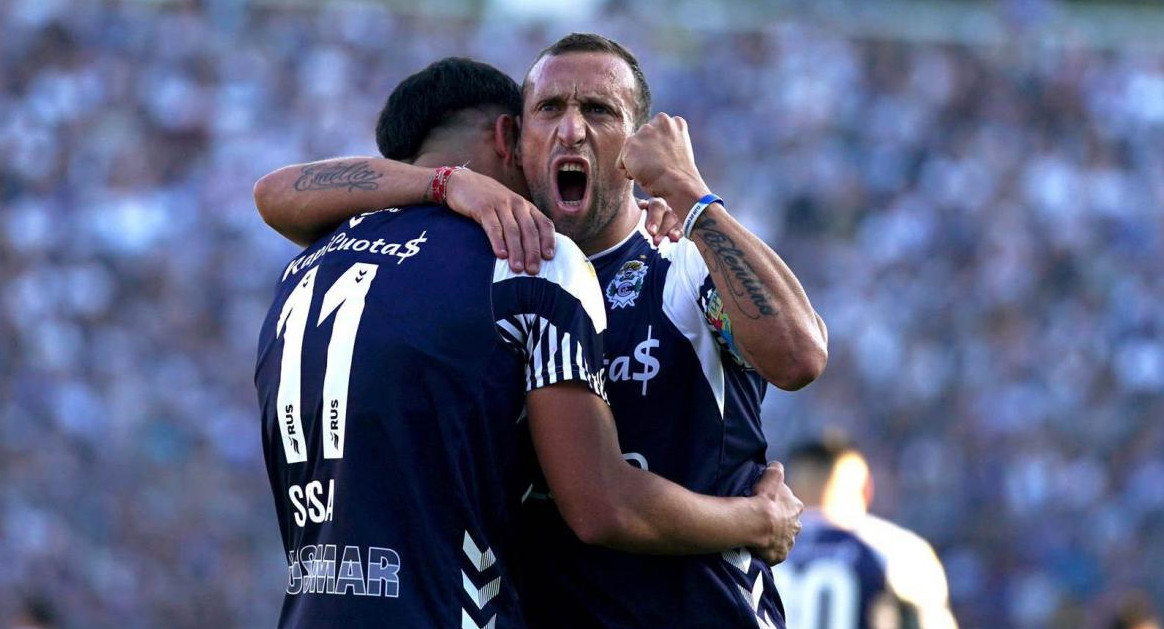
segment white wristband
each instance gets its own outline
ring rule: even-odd
[[[723,200],[715,194],[707,194],[701,198],[693,205],[686,218],[683,225],[683,237],[690,238],[696,222],[709,205],[716,203],[723,204]]]

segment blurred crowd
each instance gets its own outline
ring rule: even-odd
[[[731,34],[654,28],[625,3],[611,3],[594,29],[626,44],[641,57],[660,109],[688,118],[702,175],[737,215],[792,265],[831,331],[827,374],[803,392],[770,394],[764,417],[775,457],[806,436],[841,428],[869,453],[878,485],[874,509],[933,541],[948,569],[954,609],[964,627],[1101,627],[1105,611],[1127,591],[1164,600],[1164,51],[1092,49],[1085,42],[1039,45],[1016,25],[1007,47],[989,48],[848,37],[794,18]],[[280,269],[296,249],[265,228],[251,204],[251,185],[261,174],[287,163],[347,154],[375,154],[374,118],[395,82],[440,56],[466,54],[521,76],[539,49],[577,26],[399,13],[374,3],[287,7],[215,1],[166,3],[15,0],[0,4],[0,552],[0,623],[38,622],[45,627],[273,627],[287,574],[262,459],[252,373],[257,335]]]

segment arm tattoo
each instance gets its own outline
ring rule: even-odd
[[[697,235],[712,252],[716,262],[713,272],[718,271],[721,264],[724,268],[723,275],[727,282],[727,292],[731,297],[739,311],[745,316],[753,320],[768,316],[776,316],[778,312],[772,303],[769,295],[743,251],[737,247],[731,237],[718,229],[715,221],[709,217],[700,221]]]
[[[357,189],[369,191],[378,189],[379,185],[376,180],[380,179],[383,175],[369,167],[368,162],[366,161],[330,163],[326,164],[309,165],[302,168],[300,177],[294,182],[294,189],[298,192],[347,188],[349,193]]]

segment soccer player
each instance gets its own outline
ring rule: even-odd
[[[619,444],[627,460],[693,490],[720,496],[742,496],[764,468],[766,444],[760,425],[760,405],[767,382],[793,391],[816,379],[827,361],[826,330],[793,273],[774,251],[736,222],[699,176],[684,120],[662,114],[649,121],[650,91],[636,58],[624,47],[601,36],[573,34],[553,44],[540,54],[525,78],[519,158],[535,204],[552,219],[557,229],[574,239],[596,267],[610,324],[606,337],[607,390],[619,429]],[[523,601],[531,627],[782,627],[782,612],[769,567],[745,549],[693,557],[666,558],[627,554],[581,544],[543,487],[526,502],[522,545],[527,587]],[[290,166],[268,175],[255,195],[265,219],[284,234],[314,234],[347,215],[328,211],[302,212],[287,200],[304,166]],[[311,198],[315,208],[353,206],[368,208],[420,201],[398,194],[408,188],[423,191],[432,169],[409,170],[389,161],[369,159],[361,163],[396,184],[377,190],[323,190]],[[643,218],[634,196],[631,177],[653,196],[661,197],[685,219],[684,240],[659,242],[660,228]],[[477,180],[457,172],[448,184],[462,198],[473,198]],[[450,201],[450,208],[478,217],[491,211],[461,206]],[[484,187],[475,206],[499,203]]]
[[[775,569],[778,584],[786,602],[789,626],[801,629],[956,629],[957,625],[948,605],[947,583],[942,565],[930,545],[916,534],[867,512],[872,496],[872,478],[864,457],[854,448],[840,443],[814,442],[795,447],[789,459],[789,477],[795,492],[806,501],[804,528],[786,562]]]
[[[527,487],[518,465],[519,435],[527,432],[570,530],[583,540],[637,552],[715,552],[743,544],[769,558],[782,558],[791,544],[800,505],[783,484],[779,466],[768,469],[750,498],[703,497],[624,462],[604,394],[600,336],[607,322],[594,272],[575,245],[563,236],[553,240],[557,255],[534,275],[517,275],[496,258],[476,224],[433,204],[371,212],[355,216],[290,260],[278,280],[274,302],[262,327],[256,372],[264,451],[289,567],[280,627],[525,627],[514,589],[514,534],[517,508]],[[521,187],[513,158],[516,138],[512,117],[521,105],[518,85],[495,68],[467,60],[442,60],[400,84],[381,116],[421,129],[426,115],[436,122],[411,144],[416,164],[455,163],[472,157],[481,174]],[[358,189],[376,177],[355,169],[321,178],[310,175],[303,188],[341,180]],[[439,202],[449,170],[440,170],[431,190]]]

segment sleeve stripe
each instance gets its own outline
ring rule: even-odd
[[[586,358],[583,344],[575,341],[570,332],[561,330],[548,320],[534,313],[525,313],[497,320],[495,324],[507,344],[526,355],[525,376],[527,391],[564,381],[585,380],[602,396],[601,373],[595,374]]]
[[[533,342],[531,349],[531,353],[533,357],[532,368],[534,371],[534,379],[537,387],[545,386],[544,377],[545,370],[544,367],[545,358],[547,354],[548,344],[546,341],[547,325],[549,324],[539,317],[539,324],[535,329],[537,333],[531,334],[530,338]]]
[[[495,321],[503,337],[508,343],[524,348],[524,341],[525,333],[517,328],[511,320],[507,319]]]
[[[569,360],[571,344],[571,336],[568,331],[564,333],[561,343],[560,348],[564,358],[562,362],[564,380],[569,380],[573,379],[573,372],[572,368],[573,364],[571,360]]]
[[[547,327],[547,335],[549,342],[547,367],[546,371],[549,376],[551,385],[557,381],[556,366],[556,356],[559,350],[559,341],[557,327],[551,323]]]
[[[666,274],[663,295],[663,313],[678,328],[691,344],[698,358],[704,376],[715,398],[722,420],[725,410],[725,370],[720,354],[720,347],[705,318],[703,310],[698,304],[700,285],[709,272],[696,246],[689,240],[684,239],[677,243],[664,242],[660,249],[660,255],[671,262]]]

